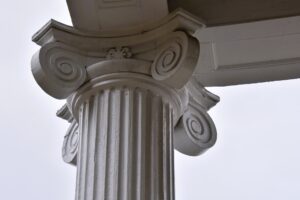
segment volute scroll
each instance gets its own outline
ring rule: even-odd
[[[68,129],[64,137],[63,145],[62,150],[62,157],[65,162],[75,166],[77,165],[77,158],[79,143],[79,125],[77,121],[74,118],[67,105],[66,103],[62,108],[58,110],[56,115],[61,118],[69,122],[70,124]]]
[[[85,57],[76,49],[61,43],[57,42],[52,42],[54,43],[49,43],[41,47],[41,48],[33,57],[31,63],[32,71],[35,78],[38,84],[50,95],[58,99],[63,99],[70,95],[74,91],[80,87],[86,80]]]
[[[169,34],[165,40],[161,40],[159,45],[159,49],[151,67],[151,70],[153,78],[159,81],[162,81],[169,85],[179,89],[183,87],[187,83],[191,77],[197,64],[199,56],[200,47],[199,43],[197,39],[181,31],[177,31]]]
[[[210,148],[214,145],[217,139],[217,131],[213,121],[207,112],[207,111],[219,101],[219,97],[211,93],[204,88],[200,83],[193,79],[192,78],[186,86],[189,96],[188,106],[177,124],[174,131],[174,145],[177,150],[182,153],[191,156],[196,156],[200,155]]]
[[[78,123],[74,120],[73,120],[64,138],[63,146],[62,151],[62,155],[63,159],[65,162],[76,166],[77,164],[77,158],[79,142],[79,128]]]
[[[200,155],[215,144],[217,137],[217,132],[214,124],[212,120],[205,110],[198,106],[194,106],[193,104],[190,104],[188,109],[183,115],[175,128],[174,135],[174,145],[177,150],[182,153],[188,155],[192,156],[196,156]]]

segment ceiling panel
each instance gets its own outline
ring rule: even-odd
[[[300,0],[168,0],[169,6],[170,11],[174,10],[178,8],[182,8],[203,19],[207,26],[216,26],[220,25],[241,23],[261,20],[285,17],[294,16],[300,15]]]
[[[241,24],[213,27],[205,28],[199,31],[197,35],[201,47],[199,63],[194,75],[204,86],[222,86],[253,83],[298,78],[300,78],[300,16],[296,17],[284,18]]]

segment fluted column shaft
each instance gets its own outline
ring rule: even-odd
[[[216,142],[216,129],[207,111],[218,102],[219,98],[205,90],[201,84],[193,78],[193,74],[199,62],[200,43],[193,35],[205,25],[198,19],[184,11],[179,10],[154,23],[146,23],[145,26],[129,27],[109,31],[103,29],[93,32],[75,29],[54,21],[50,22],[34,35],[33,40],[42,47],[32,58],[32,71],[36,81],[44,91],[54,98],[66,99],[67,103],[58,111],[57,115],[71,123],[64,140],[62,153],[64,161],[76,166],[78,171],[77,175],[76,200],[174,200],[173,155],[173,143],[175,148],[184,154],[196,156],[204,152]],[[132,10],[132,0],[123,8]],[[119,6],[111,5],[120,2],[114,1],[110,6],[115,7],[119,11]],[[138,14],[144,6],[136,6]]]
[[[135,87],[122,86],[122,87],[112,87],[97,91],[82,103],[79,110],[79,119],[80,141],[77,168],[78,168],[77,179],[76,200],[174,200],[173,156],[173,113],[172,108],[169,103],[163,100],[163,97],[153,93],[151,90]]]

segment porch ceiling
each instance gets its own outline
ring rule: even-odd
[[[201,18],[204,20],[207,26],[213,26],[233,24],[240,23],[249,22],[268,19],[272,19],[284,17],[295,16],[300,15],[300,0],[168,0],[169,8],[170,11],[174,10],[180,7]]]

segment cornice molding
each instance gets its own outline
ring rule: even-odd
[[[130,37],[106,38],[96,38],[82,37],[72,33],[70,36],[62,34],[52,34],[52,40],[42,43],[41,49],[33,56],[32,63],[32,71],[38,83],[47,93],[56,98],[61,99],[65,98],[81,86],[85,82],[89,80],[87,73],[87,69],[94,64],[103,61],[128,58],[134,59],[140,62],[151,63],[151,74],[154,79],[164,82],[177,88],[182,88],[192,75],[196,67],[199,56],[199,45],[198,41],[187,33],[180,31],[168,30],[164,33],[156,34],[152,33],[142,34]],[[127,55],[124,56],[116,55],[118,50],[127,49]]]

